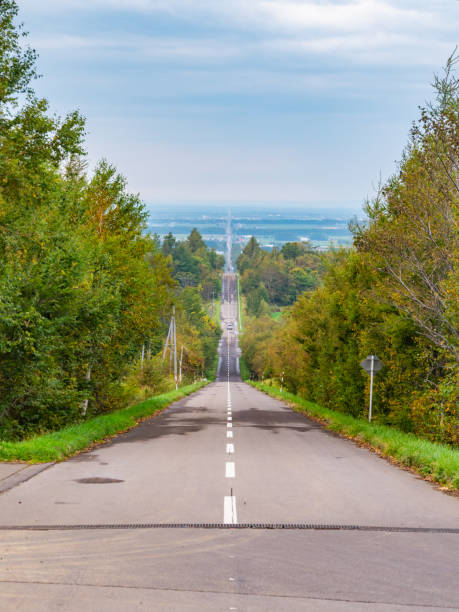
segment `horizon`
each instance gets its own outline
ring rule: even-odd
[[[316,203],[284,202],[238,202],[230,204],[219,202],[160,202],[156,203],[144,202],[146,208],[149,213],[156,211],[157,213],[186,212],[193,211],[205,214],[211,211],[216,211],[220,215],[227,215],[234,212],[240,214],[244,211],[245,216],[266,211],[268,216],[277,215],[285,215],[292,214],[296,215],[301,212],[314,217],[320,217],[326,215],[338,215],[348,217],[352,217],[360,214],[364,214],[363,208],[364,202],[359,206],[344,205],[327,203],[323,206]],[[279,212],[279,206],[283,207]]]

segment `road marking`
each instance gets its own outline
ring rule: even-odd
[[[232,416],[228,416],[227,419],[228,421],[232,421]]]
[[[227,431],[227,438],[233,438],[233,432],[231,431]]]
[[[227,423],[227,428],[232,428],[232,423],[227,422],[229,423]]]
[[[224,496],[224,524],[237,524],[236,500],[235,496]]]
[[[226,478],[235,478],[235,463],[233,462],[226,462],[226,470],[225,472]]]
[[[234,444],[232,443],[228,443],[226,447],[226,452],[229,454],[233,454],[234,452]]]

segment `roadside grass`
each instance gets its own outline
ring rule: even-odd
[[[55,432],[34,437],[18,442],[0,441],[0,461],[26,461],[30,463],[38,463],[59,461],[76,454],[96,444],[104,441],[135,426],[139,421],[150,416],[166,407],[172,403],[190,394],[207,384],[205,380],[194,384],[156,396],[137,404],[114,412],[98,416],[81,423],[71,425]]]
[[[392,460],[401,465],[414,470],[428,480],[435,482],[450,490],[459,490],[459,451],[443,444],[435,443],[419,438],[412,434],[402,432],[393,428],[353,417],[318,405],[286,391],[281,392],[278,388],[257,382],[250,382],[253,386],[273,397],[284,400],[295,410],[321,422],[325,427],[345,437],[370,447],[379,454]]]
[[[276,311],[271,314],[271,318],[272,318],[276,321],[278,321],[282,315],[282,312],[280,311]]]
[[[237,283],[238,305],[238,315],[239,329],[242,333],[243,327],[243,304],[241,296],[240,285],[240,278],[238,273],[237,275]]]
[[[220,316],[220,312],[221,304],[219,300],[217,298],[214,302],[215,309],[214,314],[214,319],[218,327],[219,329],[220,327],[220,322],[221,324]]]
[[[212,363],[212,365],[207,368],[206,371],[206,377],[208,382],[214,382],[216,378],[217,374],[219,356],[216,350]]]
[[[243,381],[247,381],[250,377],[250,371],[245,362],[244,358],[241,356],[239,359],[240,371],[241,377]]]

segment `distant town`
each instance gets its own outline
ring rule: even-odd
[[[320,251],[326,251],[332,246],[351,246],[352,240],[348,225],[353,213],[345,214],[341,211],[329,211],[325,214],[309,211],[306,207],[279,212],[278,208],[258,208],[251,210],[249,206],[245,208],[233,208],[231,212],[234,256],[236,256],[253,235],[263,248],[269,250],[275,247],[279,248],[287,242],[303,242]],[[150,213],[148,231],[153,234],[158,234],[161,239],[170,232],[179,240],[185,239],[193,228],[197,228],[206,244],[221,253],[225,252],[226,228],[228,210],[222,207],[218,208],[207,206],[168,207],[152,205],[148,207]]]

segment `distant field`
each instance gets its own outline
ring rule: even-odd
[[[267,209],[250,212],[238,210],[232,211],[232,222],[233,244],[241,249],[253,234],[264,248],[279,247],[290,241],[309,241],[312,246],[324,249],[328,248],[330,244],[348,246],[352,241],[348,226],[351,215],[345,215],[339,211],[334,214],[320,215],[300,210],[283,212]],[[149,232],[158,234],[161,238],[171,231],[176,238],[183,240],[195,226],[202,235],[207,244],[222,252],[226,249],[224,244],[228,215],[225,209],[207,209],[203,207],[171,209],[150,207]]]

